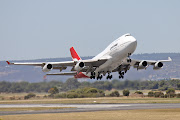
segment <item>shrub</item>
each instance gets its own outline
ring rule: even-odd
[[[154,97],[164,97],[164,92],[163,94],[160,90],[159,92],[155,92],[154,95]]]
[[[154,93],[155,92],[152,91],[148,92],[148,97],[154,97]]]
[[[86,87],[85,88],[81,88],[73,90],[71,90],[65,93],[57,94],[54,95],[54,98],[78,98],[93,97],[104,97],[105,95],[104,91],[94,88],[90,88]]]
[[[143,94],[143,92],[139,91],[134,92],[137,94]]]
[[[120,95],[121,94],[117,91],[112,91],[114,92],[110,93],[110,96],[113,97],[119,97]]]
[[[44,95],[43,98],[47,98],[47,95]]]
[[[178,98],[180,98],[180,93],[179,93],[175,96]]]
[[[166,94],[165,93],[164,98],[168,98],[168,95]]]
[[[67,97],[66,93],[61,93],[60,94],[56,94],[55,93],[54,98],[66,98]]]
[[[165,92],[168,94],[169,94],[172,93],[170,94],[175,93],[175,89],[173,88],[167,88],[169,89]]]
[[[78,94],[76,93],[72,93],[74,92],[70,93],[67,93],[67,98],[78,98]]]
[[[36,94],[32,93],[27,94],[29,95],[24,96],[24,99],[28,99],[32,98],[36,96]]]
[[[124,89],[123,92],[124,97],[125,96],[129,96],[130,93],[128,89]]]
[[[11,97],[10,96],[10,100],[15,100],[15,96]]]
[[[173,98],[177,95],[173,92],[170,92],[169,95],[170,98]]]
[[[96,88],[88,88],[90,89],[86,92],[89,93],[98,93],[98,89]]]

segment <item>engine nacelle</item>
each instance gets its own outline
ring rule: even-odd
[[[156,62],[153,68],[155,70],[161,69],[163,67],[163,63],[161,62]]]
[[[84,62],[79,62],[75,65],[74,69],[77,71],[79,71],[83,69],[85,65]]]
[[[45,64],[43,68],[42,69],[43,72],[50,72],[48,71],[52,70],[53,67],[52,64]]]
[[[147,65],[147,61],[141,61],[138,66],[138,69],[145,69],[146,68],[148,64]]]

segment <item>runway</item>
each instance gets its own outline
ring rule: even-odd
[[[20,105],[14,104],[2,104],[1,103],[0,108],[15,108],[20,107],[18,108],[27,107],[25,108],[30,107],[72,107],[74,108],[61,109],[53,110],[49,110],[31,111],[0,111],[0,115],[8,115],[25,114],[35,114],[52,113],[62,113],[79,112],[85,112],[98,111],[102,111],[119,110],[128,110],[145,109],[165,109],[180,108],[180,103],[176,103],[178,104],[18,104]]]

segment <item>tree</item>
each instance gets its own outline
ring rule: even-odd
[[[69,78],[65,83],[63,87],[64,89],[68,90],[77,89],[80,85],[80,84],[77,79],[71,78]]]
[[[172,98],[176,96],[175,93],[175,89],[171,88],[169,88],[166,92],[167,96],[170,96],[168,97]]]
[[[49,93],[52,95],[57,94],[55,93],[59,93],[59,89],[58,91],[57,87],[52,87],[54,88],[50,88],[48,92]]]
[[[128,89],[124,89],[123,92],[124,97],[125,96],[129,96],[130,93]]]
[[[178,82],[177,87],[180,91],[180,83],[179,84]]]
[[[104,89],[109,90],[113,89],[112,88],[112,83],[108,81],[104,82]]]
[[[166,92],[166,94],[175,93],[175,89],[173,88],[169,88]]]
[[[159,86],[162,87],[165,85],[165,81],[163,79],[161,82],[160,80]]]

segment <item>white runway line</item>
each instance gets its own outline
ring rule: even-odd
[[[20,104],[22,105],[0,105],[0,108],[21,108],[36,107],[69,107],[84,108],[104,108],[119,107],[127,107],[131,105],[126,105],[112,104],[87,104],[89,105],[84,104],[80,104],[72,105],[74,104],[69,105],[63,104],[38,104],[40,105],[36,104],[28,104],[24,105]]]

